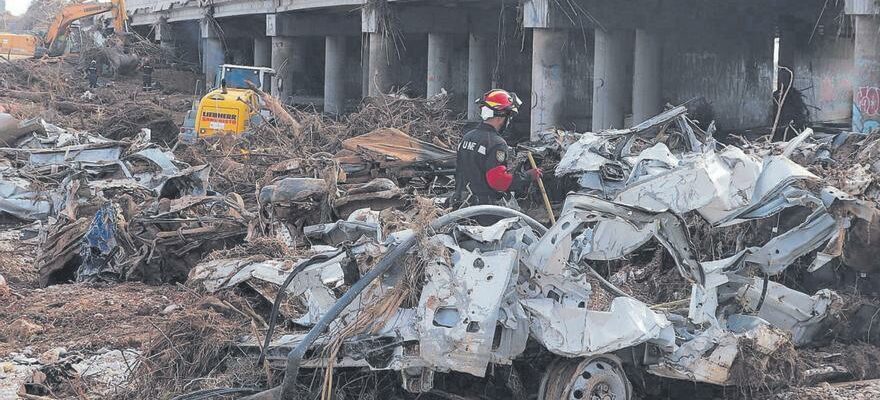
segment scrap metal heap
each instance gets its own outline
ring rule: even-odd
[[[558,222],[548,229],[523,214],[495,207],[472,207],[414,227],[419,236],[416,264],[401,250],[416,245],[411,231],[385,232],[381,215],[364,208],[345,221],[306,228],[320,252],[288,269],[279,261],[216,260],[196,266],[189,278],[211,293],[245,283],[254,287],[277,286],[308,311],[286,316],[311,331],[277,337],[265,347],[255,337],[240,344],[287,374],[282,385],[259,396],[294,396],[299,369],[344,367],[400,371],[403,387],[412,392],[435,392],[435,373],[458,372],[484,378],[493,365],[508,365],[534,351],[529,343],[557,356],[540,386],[539,399],[566,398],[589,385],[576,377],[609,367],[616,372],[606,380],[617,397],[630,398],[633,390],[622,370],[633,368],[661,377],[724,385],[743,384],[742,372],[774,363],[792,346],[811,346],[842,335],[843,299],[830,288],[804,294],[781,283],[789,267],[833,285],[853,270],[863,278],[876,272],[870,262],[872,247],[857,237],[875,227],[876,202],[865,195],[874,186],[868,166],[859,167],[866,179],[856,192],[837,189],[811,171],[858,164],[870,158],[832,158],[842,142],[862,141],[859,151],[868,153],[878,140],[866,136],[814,134],[810,129],[786,143],[751,144],[745,149],[720,143],[686,116],[685,107],[675,107],[631,129],[579,134],[552,132],[541,148],[562,153],[555,175],[574,177],[580,188],[566,197]],[[682,280],[691,286],[690,295],[661,304],[645,304],[611,282],[627,283],[628,276],[602,276],[597,266],[628,258],[653,243],[668,253]],[[690,230],[734,234],[724,245],[704,246],[709,238],[692,239]],[[793,383],[803,376],[768,376],[755,385]],[[489,215],[497,217],[491,226],[467,225],[463,219]],[[358,256],[366,253],[382,261],[365,264]],[[332,372],[327,373],[324,390],[332,390]],[[406,287],[405,300],[382,301],[400,297],[400,286]],[[281,299],[274,290],[266,299]]]
[[[420,197],[437,189],[402,188],[399,183],[448,170],[452,153],[444,146],[415,138],[397,129],[380,129],[343,140],[337,155],[266,162],[258,152],[242,153],[242,162],[195,166],[179,161],[171,151],[151,143],[148,129],[132,140],[118,141],[31,121],[29,138],[1,151],[8,166],[0,172],[0,211],[22,220],[44,221],[38,265],[42,286],[66,282],[184,282],[204,293],[253,292],[272,312],[255,318],[255,330],[236,341],[237,350],[259,360],[257,368],[285,370],[283,382],[253,398],[296,398],[301,370],[325,370],[321,391],[334,391],[334,369],[390,370],[398,372],[403,389],[417,393],[448,393],[450,383],[437,374],[457,373],[483,378],[523,361],[546,373],[533,381],[539,399],[578,398],[595,390],[629,400],[635,390],[627,375],[661,377],[727,386],[751,384],[743,371],[766,369],[795,348],[814,346],[836,338],[874,340],[872,333],[840,322],[862,311],[845,307],[854,292],[870,294],[877,275],[871,232],[878,230],[877,138],[854,134],[818,134],[809,129],[786,143],[744,142],[740,147],[715,141],[713,126],[705,130],[688,118],[684,107],[675,107],[633,128],[592,133],[548,132],[543,142],[528,145],[546,159],[558,159],[555,176],[576,184],[563,200],[557,223],[549,227],[518,211],[489,205],[451,211],[439,209],[442,198]],[[264,166],[252,193],[214,192],[212,170],[220,168],[230,187],[243,187],[228,176],[250,158]],[[670,291],[661,301],[636,289],[667,265],[678,274],[672,280],[687,290]],[[770,376],[769,371],[756,386],[788,384],[830,375]],[[248,247],[267,240],[282,244],[292,255],[254,254]],[[646,252],[661,266],[652,270],[641,264]],[[510,367],[508,382],[525,380]],[[516,399],[525,389],[508,384]],[[486,227],[473,222],[488,218],[494,221]]]
[[[242,240],[245,236],[250,215],[237,195],[221,196],[207,190],[207,179],[210,169],[206,166],[192,167],[176,160],[172,153],[150,142],[150,131],[146,129],[132,141],[115,141],[84,132],[68,131],[42,122],[33,134],[14,148],[4,148],[0,151],[13,166],[4,172],[5,183],[15,189],[9,201],[0,206],[4,213],[25,220],[48,219],[48,229],[37,263],[43,285],[71,281],[102,281],[141,280],[158,283],[175,281],[186,275],[188,267],[179,272],[177,264],[194,264],[211,250],[224,247],[230,239]],[[14,182],[23,180],[30,185],[14,187]],[[39,185],[41,190],[26,190]]]

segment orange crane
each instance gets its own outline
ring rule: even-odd
[[[50,56],[58,56],[64,53],[66,46],[66,40],[60,40],[66,37],[68,30],[73,22],[88,17],[108,12],[112,13],[115,32],[119,34],[127,31],[126,25],[128,18],[125,5],[125,0],[112,0],[108,3],[93,2],[74,4],[66,6],[58,13],[42,41]],[[0,33],[0,56],[35,57],[41,55],[38,51],[38,37],[31,35],[23,35],[4,33]]]

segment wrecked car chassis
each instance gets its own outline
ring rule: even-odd
[[[647,354],[646,343],[669,350],[672,345],[672,325],[665,317],[650,310],[648,306],[630,298],[616,298],[609,312],[586,310],[590,289],[585,277],[590,267],[569,258],[572,248],[572,234],[582,232],[585,225],[604,220],[622,221],[639,229],[647,229],[670,251],[684,277],[697,285],[705,279],[702,268],[693,255],[684,222],[676,215],[666,212],[658,213],[614,203],[591,196],[571,194],[559,222],[549,230],[526,215],[503,207],[489,206],[470,207],[447,214],[430,224],[430,231],[439,232],[446,228],[469,230],[471,237],[497,241],[484,253],[477,246],[472,253],[456,245],[471,247],[476,243],[448,243],[449,236],[438,234],[433,238],[454,249],[456,266],[466,266],[449,272],[454,276],[444,278],[429,271],[418,310],[400,310],[398,320],[412,319],[347,342],[334,366],[343,367],[400,371],[404,388],[411,392],[431,392],[435,372],[455,371],[483,377],[489,364],[509,364],[524,352],[527,340],[538,340],[544,353],[554,356],[538,388],[539,399],[582,398],[631,399],[633,389],[623,370],[624,362],[613,353],[639,347],[635,352]],[[332,364],[314,349],[327,344],[325,334],[345,310],[379,277],[390,274],[400,259],[419,243],[413,232],[401,232],[392,248],[323,315],[307,334],[284,338],[266,349],[270,365],[286,369],[282,385],[248,398],[253,400],[297,398],[297,378],[303,369],[320,369]],[[478,216],[493,216],[502,220],[491,227],[458,228],[457,223]],[[507,270],[507,280],[496,293],[456,279],[481,282],[504,278],[500,270]],[[478,290],[484,290],[478,302],[492,304],[484,308],[461,299]],[[560,331],[560,326],[572,323],[580,327],[581,339],[573,340],[577,333]],[[475,317],[492,306],[501,313],[489,313],[497,320],[489,322]],[[462,285],[463,292],[436,296],[456,285]],[[415,335],[405,333],[407,323],[414,325]],[[495,293],[505,303],[493,302]],[[511,247],[499,251],[502,242]],[[465,312],[474,319],[458,315]],[[510,235],[516,225],[518,233]]]
[[[246,398],[253,400],[288,399],[296,398],[296,382],[302,367],[320,368],[327,364],[319,360],[309,362],[303,359],[310,349],[325,332],[333,321],[374,281],[395,266],[395,262],[413,248],[417,243],[416,235],[411,232],[406,232],[396,245],[384,256],[382,260],[349,289],[337,302],[291,350],[287,353],[283,385]],[[474,206],[442,216],[431,223],[430,229],[439,230],[458,221],[479,216],[509,217],[520,218],[531,227],[539,232],[546,232],[546,227],[525,214],[504,207],[492,206]],[[358,366],[370,368],[369,364],[365,361]],[[401,341],[389,345],[402,345]],[[408,373],[404,372],[404,379]],[[433,374],[428,375],[433,379]],[[270,348],[267,352],[273,352]]]
[[[528,368],[545,377],[528,389],[541,400],[595,398],[630,399],[633,390],[624,372],[722,386],[741,385],[744,370],[762,370],[798,347],[822,341],[841,317],[841,296],[827,288],[809,295],[772,280],[791,266],[811,273],[835,259],[858,258],[846,233],[858,224],[866,226],[876,223],[876,206],[838,190],[790,158],[813,133],[808,130],[770,154],[757,158],[734,146],[721,146],[678,111],[669,111],[654,122],[670,125],[674,121],[690,145],[682,150],[661,140],[643,140],[638,156],[610,152],[622,141],[629,144],[640,131],[657,128],[653,123],[617,135],[584,133],[570,144],[556,170],[556,176],[579,176],[580,192],[567,194],[558,222],[548,229],[510,210],[489,207],[463,209],[437,219],[418,241],[418,251],[434,244],[443,248],[447,257],[429,255],[424,262],[417,303],[395,308],[396,314],[352,335],[335,336],[330,327],[347,319],[327,312],[307,335],[289,337],[269,351],[271,360],[287,362],[284,384],[253,399],[290,399],[297,394],[296,380],[302,370],[327,368],[324,395],[331,391],[333,366],[398,371],[407,392],[434,392],[435,373],[482,378],[511,366]],[[628,257],[648,248],[670,261],[664,266],[677,272],[686,286],[650,306],[635,297],[651,299],[640,292],[629,293],[615,286],[631,282]],[[716,252],[713,244],[692,242],[691,229],[719,229],[737,230],[737,245]],[[385,275],[398,269],[390,256],[401,257],[417,241],[399,232],[395,247],[364,277]],[[786,209],[804,216],[740,242],[744,231],[761,229],[757,220],[781,216]],[[501,219],[490,226],[469,226],[461,220],[488,213]],[[602,276],[590,265],[625,259],[620,271]],[[340,314],[359,294],[348,291],[340,299]],[[610,165],[624,168],[612,176],[604,173]],[[330,358],[315,349],[335,346]],[[791,376],[772,383],[787,384]]]

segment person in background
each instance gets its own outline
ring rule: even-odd
[[[142,72],[143,84],[143,90],[151,90],[153,86],[152,74],[153,72],[153,67],[152,67],[149,59],[146,59],[143,64],[141,68]]]
[[[89,84],[89,88],[97,88],[98,74],[98,68],[96,60],[92,60],[89,66],[86,71],[86,76]]]

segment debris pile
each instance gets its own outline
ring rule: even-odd
[[[151,131],[145,128],[137,137],[120,142],[86,132],[70,131],[42,122],[26,124],[36,130],[21,136],[17,147],[0,148],[10,166],[1,174],[7,187],[0,209],[6,216],[28,221],[47,220],[47,238],[36,261],[43,285],[68,281],[106,281],[139,280],[153,282],[179,282],[195,263],[214,249],[241,242],[248,233],[248,226],[253,217],[237,194],[219,195],[209,190],[208,181],[210,170],[206,165],[192,167],[177,160],[172,152],[150,141]]]
[[[496,206],[443,210],[455,170],[455,148],[463,126],[445,110],[445,97],[418,100],[392,95],[366,102],[358,112],[339,119],[276,106],[276,116],[250,132],[170,146],[146,127],[160,117],[136,102],[104,108],[102,93],[84,103],[119,121],[90,120],[88,130],[42,122],[17,103],[0,116],[0,210],[22,239],[36,245],[31,274],[38,272],[40,290],[20,283],[21,275],[0,268],[0,298],[15,298],[0,313],[7,329],[0,331],[0,362],[11,359],[26,393],[77,392],[76,379],[87,376],[77,365],[113,353],[127,372],[93,378],[127,383],[115,394],[126,398],[163,398],[198,390],[216,390],[216,394],[295,393],[359,395],[353,387],[383,399],[398,390],[467,399],[468,388],[481,387],[499,398],[559,399],[604,389],[610,397],[625,399],[650,391],[650,380],[683,380],[737,388],[755,398],[769,390],[833,380],[875,378],[873,350],[880,336],[872,326],[878,312],[873,242],[879,203],[875,137],[852,134],[821,134],[808,129],[786,143],[741,140],[737,145],[716,141],[713,125],[704,130],[678,106],[632,128],[592,133],[548,132],[542,142],[528,144],[571,190],[556,197],[558,222],[547,227],[525,212]],[[27,100],[58,107],[72,90],[50,78],[2,67],[0,84],[10,89],[59,84],[58,98]],[[47,360],[30,361],[48,350]]]
[[[283,130],[272,124],[265,124],[244,135],[228,135],[219,139],[203,140],[181,150],[181,158],[194,165],[209,164],[214,172],[211,181],[212,187],[221,192],[233,191],[241,194],[248,205],[255,204],[255,199],[250,195],[254,191],[256,181],[259,187],[286,176],[319,178],[328,182],[328,192],[335,192],[339,184],[364,184],[376,178],[389,178],[398,184],[414,182],[430,191],[442,192],[449,184],[448,176],[454,173],[455,154],[453,150],[462,132],[464,122],[453,117],[445,106],[448,99],[445,95],[428,99],[409,99],[397,94],[391,94],[379,98],[366,101],[359,110],[338,120],[321,114],[294,110],[284,114],[296,122],[296,129]]]
[[[254,312],[247,303],[237,296],[202,297],[194,304],[177,304],[167,307],[161,312],[166,315],[162,326],[158,327],[160,335],[152,335],[150,340],[143,345],[143,353],[129,371],[128,385],[118,394],[131,399],[148,399],[165,398],[196,380],[207,379],[211,385],[229,385],[235,383],[246,383],[252,385],[259,382],[260,371],[248,363],[249,370],[229,371],[225,370],[235,363],[227,361],[237,355],[231,351],[238,337],[248,333],[247,321]],[[230,375],[235,371],[239,375]]]
[[[17,103],[7,107],[17,114],[3,114],[2,180],[7,187],[0,200],[0,210],[7,224],[28,224],[8,238],[11,243],[32,236],[33,258],[21,268],[32,270],[27,277],[13,270],[13,287],[0,293],[15,299],[1,314],[11,328],[3,339],[11,350],[51,343],[77,350],[109,347],[124,352],[133,347],[140,355],[125,367],[139,372],[135,375],[125,374],[128,397],[153,398],[168,396],[208,374],[223,375],[214,368],[218,362],[229,363],[228,354],[247,327],[240,318],[264,319],[251,308],[271,304],[278,292],[266,283],[252,285],[247,293],[218,294],[217,298],[198,296],[199,302],[175,300],[176,295],[164,297],[166,304],[146,309],[133,303],[127,280],[161,284],[185,282],[202,260],[228,260],[261,252],[290,260],[312,252],[311,243],[341,244],[358,241],[363,232],[386,241],[378,226],[380,218],[400,230],[416,213],[400,214],[392,208],[410,209],[414,203],[411,193],[387,178],[371,179],[378,175],[417,179],[399,172],[413,165],[431,169],[434,162],[449,168],[451,150],[412,137],[397,128],[375,129],[399,123],[403,116],[373,116],[347,132],[354,144],[339,143],[338,149],[348,148],[344,155],[301,162],[290,149],[277,146],[279,140],[266,148],[276,153],[267,157],[250,147],[241,161],[261,179],[244,178],[236,190],[215,191],[214,178],[224,173],[212,171],[211,163],[191,164],[181,161],[179,155],[208,154],[228,143],[202,143],[172,151],[157,142],[148,123],[132,121],[131,128],[140,127],[136,135],[119,129],[126,124],[83,123],[101,134],[57,126],[35,117]],[[139,325],[143,336],[115,335],[97,321],[81,321],[77,315],[62,324],[36,310],[51,306],[37,299],[45,289],[81,312],[115,313],[110,321],[123,328]],[[82,388],[40,378],[40,370],[57,367],[51,363],[19,363],[27,376],[18,393],[37,396],[47,393],[78,393]],[[352,271],[349,267],[378,259],[385,248],[371,241],[347,264],[344,285],[353,283],[367,268]],[[283,315],[307,321],[309,313],[295,300],[290,307],[282,307]],[[88,305],[90,285],[112,295],[104,305]],[[8,70],[6,84],[33,87],[15,66]],[[59,94],[76,91],[62,80],[42,76],[39,85],[57,85]],[[428,111],[425,101],[388,98],[409,105],[408,113]],[[59,367],[66,382],[87,377],[68,366]],[[241,371],[203,383],[207,387],[242,378]],[[456,124],[429,113],[425,123],[450,128]],[[245,361],[254,378],[250,385],[265,384],[265,379]],[[77,335],[75,330],[89,327],[99,336]],[[354,134],[359,129],[371,129],[372,136]],[[25,61],[41,68],[51,61]],[[80,337],[82,341],[65,343],[62,337]],[[347,167],[339,167],[339,157],[346,157]],[[173,293],[180,288],[158,286]],[[168,363],[179,364],[169,373]],[[9,276],[9,263],[1,271]],[[255,327],[265,330],[266,322]],[[136,102],[123,107],[136,108]]]
[[[446,93],[427,98],[408,98],[401,91],[365,100],[355,112],[341,117],[337,121],[321,114],[299,111],[294,113],[294,117],[302,123],[305,142],[319,151],[337,151],[344,140],[354,138],[371,132],[380,128],[394,128],[404,132],[416,139],[449,149],[456,147],[462,134],[463,121],[454,115],[449,105],[450,98]],[[307,147],[312,152],[318,152]]]
[[[142,127],[151,129],[156,142],[171,144],[176,142],[179,122],[191,107],[192,101],[190,90],[195,87],[195,79],[183,72],[164,69],[156,71],[156,81],[165,81],[167,89],[161,91],[143,92],[139,86],[129,81],[100,79],[98,88],[90,90],[84,77],[86,65],[80,65],[75,57],[28,59],[0,63],[0,113],[6,113],[19,120],[40,118],[66,128],[87,131],[100,131],[104,137],[120,139],[136,135]]]
[[[287,373],[284,382],[267,394],[295,390],[299,370],[339,366],[403,372],[401,386],[411,392],[449,391],[449,381],[435,380],[435,374],[455,372],[484,378],[492,365],[516,365],[518,359],[531,358],[527,344],[532,339],[547,353],[564,358],[547,361],[546,369],[561,371],[538,382],[540,399],[556,398],[586,372],[612,368],[614,395],[626,399],[634,390],[621,371],[634,367],[655,376],[756,390],[779,385],[796,385],[820,373],[799,359],[797,348],[844,339],[841,321],[848,319],[842,296],[854,290],[842,277],[864,250],[846,242],[862,223],[870,228],[878,206],[863,193],[843,192],[818,175],[817,150],[838,138],[806,131],[790,141],[738,147],[715,142],[712,127],[706,132],[688,118],[684,107],[675,107],[631,129],[596,133],[548,135],[561,153],[555,173],[560,177],[574,177],[580,188],[566,196],[558,222],[548,229],[522,213],[496,207],[474,207],[449,213],[416,230],[425,238],[418,244],[406,230],[387,236],[381,215],[373,225],[352,220],[309,228],[309,220],[298,220],[313,244],[335,246],[292,265],[281,260],[215,260],[195,266],[189,279],[210,292],[246,285],[268,295],[298,327],[311,327],[307,335],[275,336],[266,348],[259,339],[241,345]],[[677,272],[680,290],[670,291],[666,298],[649,305],[626,292],[639,284],[638,273],[660,274],[669,265]],[[417,269],[401,268],[386,272],[411,247],[430,244],[442,249]],[[421,273],[425,282],[407,296],[411,302],[397,301],[394,287]],[[385,255],[367,271],[351,254],[362,253],[369,242]],[[490,226],[467,226],[466,219],[480,215],[493,215],[501,220]],[[324,202],[323,181],[299,181],[296,185],[314,185],[312,204]],[[266,284],[286,292],[293,302],[278,303],[278,289],[266,292]],[[325,372],[323,391],[334,391],[332,372]],[[744,373],[758,369],[769,371],[758,378]],[[298,215],[305,218],[317,210],[304,208]],[[587,361],[572,364],[565,358],[581,358]],[[856,370],[847,370],[852,377],[865,377]],[[808,281],[815,291],[802,292]],[[642,267],[631,262],[638,258],[646,262]],[[361,272],[352,282],[350,270]],[[650,257],[634,257],[647,250]],[[353,242],[345,252],[338,247]],[[803,164],[792,161],[798,153]]]
[[[246,317],[238,312],[247,309],[237,296],[208,298],[174,286],[153,286],[136,283],[124,283],[111,286],[104,284],[55,285],[42,289],[15,289],[16,295],[2,298],[4,304],[0,308],[0,320],[7,328],[0,332],[0,398],[17,398],[15,394],[43,396],[74,396],[86,392],[98,398],[111,398],[122,395],[135,379],[144,377],[130,374],[135,368],[154,357],[145,357],[146,352],[154,347],[187,354],[225,351],[226,347],[235,337],[246,333]],[[191,328],[187,324],[201,325],[204,329],[182,332],[182,327]],[[202,334],[196,342],[185,338],[194,332]],[[158,378],[150,383],[155,387],[164,380]],[[145,393],[142,398],[154,398]]]

